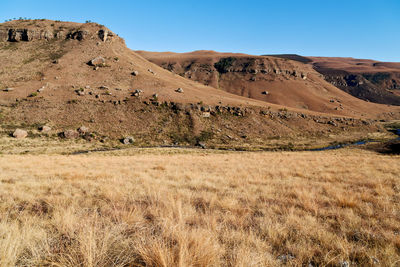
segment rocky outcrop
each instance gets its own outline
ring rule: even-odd
[[[28,134],[27,131],[21,129],[17,129],[13,132],[12,136],[17,139],[22,139],[26,137],[27,137]]]
[[[351,73],[343,71],[336,71],[321,69],[317,69],[323,76],[326,81],[346,92],[356,97],[367,101],[384,104],[396,105],[400,105],[400,97],[393,92],[400,89],[400,74],[397,75],[393,73]]]
[[[80,30],[76,31],[68,33],[66,38],[69,39],[73,39],[81,41],[82,40],[86,39],[89,34],[89,32],[85,30]]]
[[[81,41],[87,39],[95,39],[97,38],[104,42],[112,39],[115,35],[110,31],[105,29],[101,29],[96,32],[91,32],[87,30],[79,29],[80,30],[66,29],[62,29],[56,28],[52,29],[30,28],[0,28],[0,41],[7,42],[16,42],[40,40],[49,40],[53,39],[68,40],[76,40]]]
[[[60,136],[61,137],[67,139],[77,139],[79,136],[79,132],[76,130],[67,130],[59,134]]]
[[[95,58],[91,60],[90,59],[89,65],[97,67],[101,67],[105,66],[106,61],[103,57],[99,56]]]
[[[114,33],[110,32],[112,31],[102,29],[98,31],[98,37],[104,42],[113,37],[114,37]]]

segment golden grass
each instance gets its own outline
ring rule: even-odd
[[[345,150],[325,152],[216,153],[169,150],[152,150],[148,153],[121,155],[116,152],[74,156],[52,155],[0,155],[0,266],[242,266],[276,266],[282,264],[298,266],[336,266],[346,261],[354,265],[365,266],[376,264],[383,266],[400,266],[400,156],[384,156],[360,150]]]

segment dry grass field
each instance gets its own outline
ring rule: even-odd
[[[0,266],[252,266],[400,266],[400,157],[383,155],[354,149],[320,152],[274,152],[252,153],[215,152],[195,150],[153,149],[133,149],[128,151],[106,152],[84,155],[0,155]]]

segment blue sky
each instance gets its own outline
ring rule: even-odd
[[[336,56],[375,59],[385,61],[400,61],[400,0],[286,0],[282,1],[256,0],[229,1],[191,0],[152,0],[132,1],[116,0],[112,1],[76,0],[63,1],[47,0],[0,0],[0,21],[16,17],[43,18],[81,22],[89,20],[103,24],[125,39],[129,48],[138,50],[185,52],[204,49],[225,52],[238,52],[254,54],[294,53],[309,56]]]

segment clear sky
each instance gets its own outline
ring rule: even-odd
[[[307,56],[336,56],[375,59],[385,61],[400,61],[400,0],[246,0],[143,0],[139,1],[119,0],[108,1],[92,0],[0,0],[0,20],[22,17],[84,22],[89,20],[103,24],[125,39],[129,48],[136,50],[186,52],[196,50],[214,50],[222,52],[238,52],[254,54],[294,53]]]

